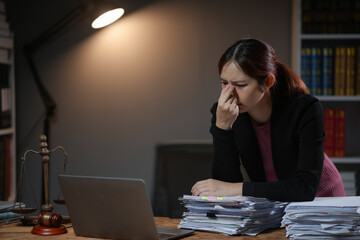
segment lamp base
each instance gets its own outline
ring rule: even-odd
[[[38,225],[35,225],[32,230],[31,232],[32,234],[41,235],[49,236],[50,235],[58,235],[67,233],[67,231],[66,227],[62,225],[59,227],[50,227]]]

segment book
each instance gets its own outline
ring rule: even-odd
[[[346,123],[345,125],[346,117],[345,109],[335,109],[334,112],[334,126],[335,124],[334,133],[335,140],[334,143],[334,156],[337,157],[345,157],[345,131]]]
[[[360,33],[359,20],[359,5],[358,0],[302,0],[301,13],[301,19],[302,33],[307,34],[330,34],[353,33]]]
[[[9,72],[10,70],[8,65],[6,64],[0,64],[0,128],[7,128],[11,126],[11,90],[9,84]]]
[[[7,224],[11,222],[16,219],[21,220],[19,219],[25,215],[23,214],[21,214],[12,212],[12,208],[13,210],[15,205],[16,205],[15,209],[16,208],[23,207],[25,207],[25,204],[21,203],[18,203],[14,204],[14,202],[12,201],[0,201],[0,225]]]
[[[0,21],[0,36],[5,37],[10,37],[11,35],[10,26],[9,28],[9,23],[5,21]]]
[[[6,11],[6,7],[4,1],[0,1],[0,11],[1,13],[5,13]]]
[[[346,63],[345,67],[346,71],[345,90],[345,95],[355,95],[355,48],[353,47],[346,47]]]
[[[325,138],[323,144],[324,152],[330,157],[345,157],[345,143],[346,143],[345,139],[345,135],[346,127],[345,128],[346,120],[346,114],[345,109],[331,108],[324,108],[324,124]]]
[[[334,57],[334,84],[333,91],[334,95],[339,95],[339,91],[340,73],[340,48],[338,47],[335,48]]]
[[[312,47],[311,50],[311,61],[310,70],[311,74],[310,85],[310,92],[315,95],[320,95],[322,94],[321,85],[322,87],[321,81],[321,77],[322,59],[321,48],[317,47]]]
[[[11,49],[14,47],[13,38],[11,37],[6,37],[0,36],[0,45],[2,48]]]
[[[331,47],[323,47],[322,50],[322,94],[325,95],[333,95],[333,91],[334,67],[333,60],[334,62],[334,55],[333,48]]]
[[[12,175],[13,171],[12,170],[12,165],[11,160],[12,162],[11,149],[11,140],[10,136],[6,136],[5,139],[5,168],[6,166],[5,175],[4,185],[5,187],[4,195],[4,199],[7,200],[12,196],[16,194],[15,191],[13,193],[12,184],[13,184]]]
[[[306,47],[303,47],[301,50],[301,77],[303,81],[309,90],[310,90],[310,76],[311,78],[310,71],[310,66],[311,64],[310,59],[311,53],[311,49]]]
[[[0,139],[0,200],[7,200],[5,199],[6,177],[6,147],[5,136],[1,136]]]
[[[345,91],[346,83],[345,85],[346,79],[346,70],[345,72],[346,66],[346,48],[344,47],[340,47],[340,51],[339,68],[339,95],[345,95]]]
[[[324,151],[329,157],[333,157],[334,156],[335,142],[335,136],[334,132],[335,130],[335,126],[334,109],[328,108],[324,108],[324,125],[325,137],[323,146],[324,150]]]
[[[24,214],[14,213],[10,211],[7,212],[4,212],[0,213],[0,220],[9,219],[22,217],[23,215]]]
[[[9,27],[9,23],[5,21],[0,21],[0,30],[9,30],[10,28]]]
[[[359,96],[360,96],[360,46],[358,46],[356,50],[356,72],[355,85],[356,89],[355,94]]]
[[[335,52],[335,64],[334,83],[334,94],[337,95],[345,95],[345,89],[346,73],[345,69],[346,65],[346,51],[345,47],[336,47]]]
[[[6,22],[7,20],[6,14],[5,13],[1,13],[0,11],[0,21],[2,22]]]
[[[0,48],[0,62],[4,62],[4,63],[8,61],[9,61],[9,54],[7,49]]]

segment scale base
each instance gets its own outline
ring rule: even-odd
[[[32,230],[31,232],[32,234],[48,236],[51,235],[58,235],[67,233],[67,231],[66,227],[62,225],[59,227],[48,227],[39,225],[35,225]]]

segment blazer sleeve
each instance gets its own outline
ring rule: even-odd
[[[213,137],[214,155],[212,170],[212,174],[213,178],[219,180],[229,182],[241,182],[243,179],[240,170],[239,154],[235,146],[234,141],[233,130],[225,130],[221,129],[216,126],[216,115],[217,103],[215,103],[211,109],[212,116],[211,125],[210,131]]]
[[[298,159],[286,159],[289,161],[293,161],[296,165],[296,170],[294,176],[277,182],[247,182],[243,184],[243,195],[258,197],[264,197],[270,199],[282,201],[310,201],[315,198],[320,181],[323,165],[324,156],[323,147],[324,134],[323,123],[323,109],[319,101],[312,102],[305,112],[301,113],[301,118],[296,127],[298,139],[298,153],[294,153],[294,158]]]

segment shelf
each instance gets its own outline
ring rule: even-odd
[[[5,148],[0,160],[0,168],[3,172],[0,182],[6,182],[6,184],[0,188],[3,188],[0,195],[0,200],[14,201],[16,197],[16,145],[16,129],[15,90],[15,80],[14,76],[15,72],[14,55],[14,40],[12,31],[7,25],[11,24],[7,21],[7,15],[5,11],[7,6],[5,1],[1,15],[4,15],[6,19],[3,19],[4,27],[5,31],[9,33],[9,36],[0,36],[0,54],[1,76],[2,76],[1,83],[1,89],[6,91],[2,91],[2,99],[7,101],[0,101],[4,103],[3,110],[7,111],[10,110],[10,124],[5,125],[11,127],[4,128],[0,128],[0,134],[2,143]]]
[[[8,49],[13,49],[14,44],[13,42],[13,38],[11,37],[4,37],[0,36],[0,47]]]
[[[0,64],[4,64],[9,65],[13,64],[13,62],[9,60],[0,60]]]
[[[360,157],[342,157],[344,158],[336,157],[330,157],[330,158],[334,164],[360,164]]]
[[[355,102],[359,101],[360,103],[360,96],[328,96],[316,95],[315,97],[319,99],[320,101],[324,101],[345,102]]]
[[[12,134],[14,133],[14,128],[7,128],[3,129],[0,129],[0,136]]]
[[[306,39],[313,40],[349,40],[353,40],[360,39],[360,34],[301,34],[300,37],[303,40],[308,40]]]

